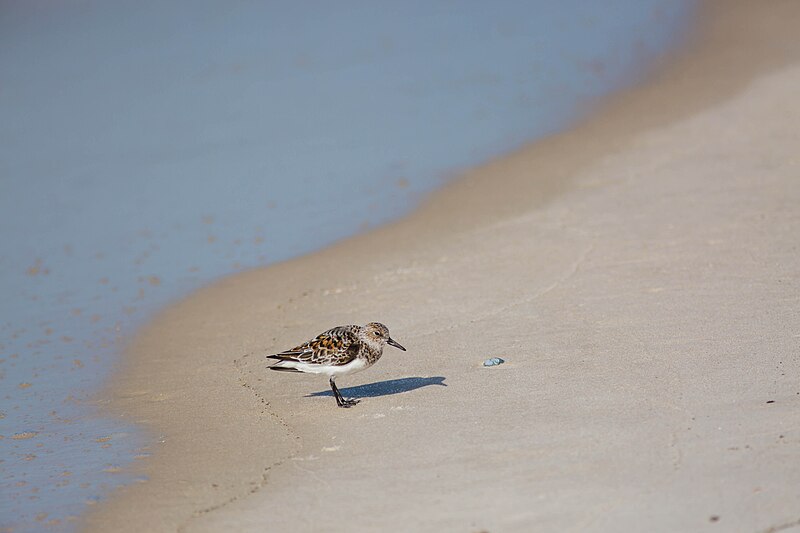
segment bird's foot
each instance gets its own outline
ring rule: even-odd
[[[354,406],[360,402],[360,400],[356,399],[342,399],[341,402],[337,402],[339,407],[344,408],[348,408]]]

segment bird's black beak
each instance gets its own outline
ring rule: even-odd
[[[406,348],[405,348],[397,342],[390,338],[387,340],[387,344],[388,344],[399,349],[403,351],[406,351]]]

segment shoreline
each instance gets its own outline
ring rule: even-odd
[[[527,368],[513,353],[521,345],[503,340],[514,331],[543,354],[558,347],[539,344],[532,329],[556,333],[561,327],[524,301],[514,305],[528,314],[507,319],[508,308],[488,313],[487,303],[469,292],[469,287],[492,287],[493,293],[515,303],[522,285],[528,288],[531,300],[542,301],[575,280],[590,256],[595,264],[601,244],[587,242],[585,221],[573,212],[570,202],[592,202],[592,197],[656,169],[651,156],[630,167],[632,176],[606,176],[602,170],[623,154],[641,149],[651,135],[738,96],[750,82],[800,58],[789,46],[793,5],[773,2],[773,13],[742,3],[718,2],[707,9],[724,11],[705,35],[640,86],[617,95],[575,128],[472,170],[440,192],[405,219],[308,256],[222,280],[165,310],[132,343],[119,376],[112,385],[110,408],[124,420],[148,427],[152,435],[167,435],[142,468],[150,481],[121,489],[84,519],[86,529],[211,530],[222,527],[257,528],[251,502],[266,497],[268,485],[313,499],[309,487],[332,482],[374,490],[339,464],[353,465],[336,453],[376,460],[369,452],[391,428],[368,420],[387,421],[421,439],[415,420],[427,421],[429,433],[440,438],[435,404],[444,398],[497,393],[512,414],[528,408],[548,419],[538,406],[511,393],[510,383],[528,389]],[[325,390],[325,384],[311,378],[279,379],[265,375],[257,357],[307,337],[313,331],[345,321],[364,322],[385,320],[396,339],[420,357],[452,352],[469,355],[440,361],[404,359],[416,356],[389,354],[376,368],[348,379],[340,387],[414,377],[422,387],[365,399],[355,410],[328,411],[331,398],[307,399],[306,395]],[[399,451],[390,450],[383,470],[415,487],[420,480],[396,469],[395,459],[406,458],[409,441]],[[477,367],[494,345],[511,352],[507,364],[492,371]],[[567,439],[554,427],[544,431],[554,440],[534,446],[538,455],[553,452]],[[543,366],[563,381],[571,376],[567,363],[545,356]],[[464,324],[485,323],[503,317],[504,327],[472,336]],[[485,450],[479,445],[469,452],[445,441],[450,457],[471,458]],[[522,448],[501,447],[502,457],[524,463],[531,459]],[[577,431],[588,421],[560,412],[566,429]],[[273,524],[302,529],[313,524],[289,521],[271,512]],[[549,251],[547,262],[525,255],[525,245]],[[454,526],[432,511],[428,528]],[[587,320],[577,309],[567,309],[560,318]],[[513,419],[499,422],[513,437],[528,438],[511,430]],[[502,274],[508,283],[487,282],[486,274]],[[596,348],[604,344],[590,335],[580,342]],[[515,514],[503,504],[486,512]],[[591,362],[587,371],[603,374],[603,365]],[[519,272],[518,264],[534,265],[535,272]],[[781,42],[786,44],[784,57],[773,57]],[[549,395],[535,398],[556,410]],[[480,478],[481,483],[499,489],[495,479]],[[420,317],[420,304],[437,316]],[[522,482],[498,463],[506,478]],[[478,247],[473,259],[462,246]],[[563,484],[558,489],[574,495],[574,488]],[[447,388],[435,386],[437,377],[443,377]],[[623,410],[612,410],[611,416],[625,418]],[[478,438],[461,427],[462,437]],[[410,503],[425,504],[404,493]],[[347,432],[356,425],[358,439]],[[627,237],[637,243],[634,228]],[[434,487],[436,479],[422,479]]]

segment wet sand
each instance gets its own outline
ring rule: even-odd
[[[149,481],[125,488],[85,518],[87,530],[168,531],[386,531],[675,530],[777,531],[799,524],[800,397],[798,247],[800,243],[800,106],[800,46],[794,34],[800,6],[793,2],[713,2],[692,46],[652,76],[648,85],[620,94],[579,127],[471,171],[405,220],[300,259],[228,278],[195,294],[160,314],[131,344],[126,362],[109,395],[113,412],[163,438],[141,468]],[[373,369],[338,381],[344,394],[364,398],[353,410],[337,409],[322,378],[265,372],[265,356],[334,324],[382,320],[409,352],[389,351]],[[494,355],[508,362],[486,369],[480,363]]]

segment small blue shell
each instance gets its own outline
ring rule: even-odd
[[[483,362],[483,366],[489,367],[499,365],[505,362],[503,359],[497,357],[493,357],[493,358],[488,359]]]

